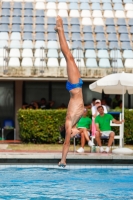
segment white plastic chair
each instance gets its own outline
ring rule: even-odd
[[[32,49],[33,47],[33,42],[30,40],[24,40],[22,44],[22,48],[27,49]]]
[[[33,0],[36,2],[44,2],[44,0]]]
[[[100,17],[101,19],[102,15],[102,12],[99,10],[93,10],[92,15],[92,17]]]
[[[36,58],[34,64],[35,67],[46,67],[46,61],[39,58]]]
[[[93,23],[95,25],[99,25],[104,26],[104,22],[102,18],[94,18]]]
[[[36,2],[35,7],[35,9],[42,9],[40,10],[45,9],[45,5],[44,2]]]
[[[45,50],[43,49],[38,48],[38,49],[35,50],[34,57],[37,58],[43,58],[41,57],[45,58],[46,56]]]
[[[86,70],[85,63],[83,58],[76,58],[74,59],[76,64],[79,69],[81,76],[86,76]]]
[[[110,53],[110,58],[116,58],[116,57],[121,59],[122,57],[120,51],[121,50],[111,50]]]
[[[7,58],[8,54],[8,51],[6,49],[2,48],[0,50],[0,57],[5,57],[6,56]]]
[[[19,58],[10,58],[9,61],[8,66],[11,67],[20,67],[20,63]]]
[[[133,68],[133,59],[126,59],[124,64],[126,68]]]
[[[118,18],[125,18],[125,12],[120,10],[117,10],[115,13],[115,17]]]
[[[0,40],[9,40],[9,36],[7,32],[0,32]]]
[[[14,0],[16,1],[20,1],[25,2],[23,1],[28,2],[34,2],[34,0],[25,0],[27,1],[23,0],[24,1],[20,0]]]
[[[81,24],[84,25],[92,25],[92,20],[89,18],[85,17],[83,18],[82,19]]]
[[[60,58],[64,58],[64,56],[62,52],[60,50],[59,56]]]
[[[33,62],[31,58],[23,58],[22,61],[21,66],[24,67],[33,67]]]
[[[84,50],[78,49],[80,50],[74,49],[72,54],[73,54],[74,59],[75,58],[79,58],[77,57],[81,58],[84,58],[83,51]]]
[[[6,66],[7,64],[3,57],[0,57],[0,67]]]
[[[46,9],[51,9],[49,10],[54,9],[55,11],[56,7],[56,3],[54,2],[48,2],[46,5]]]
[[[82,10],[81,13],[81,17],[91,17],[91,12],[88,10]]]
[[[44,41],[36,41],[35,44],[35,49],[41,48],[42,47],[46,48],[46,45]]]
[[[74,59],[77,66],[80,67],[85,67],[85,64],[83,58],[76,58]]]
[[[109,59],[100,59],[99,63],[99,67],[104,68],[110,68],[111,67],[110,64]]]
[[[114,16],[113,11],[109,10],[105,10],[103,15],[105,19],[106,18],[114,18]]]
[[[119,68],[123,68],[124,67],[121,59],[116,59],[116,61],[113,61],[112,59],[112,65],[111,63],[112,67]]]
[[[66,2],[59,2],[57,8],[58,6],[58,9],[64,10],[68,10],[68,7]]]
[[[126,17],[129,18],[133,18],[133,11],[129,10],[131,11],[127,11]]]
[[[10,40],[21,40],[21,36],[20,32],[12,32],[10,38]]]
[[[70,10],[69,17],[80,17],[79,11],[77,10]]]
[[[22,53],[22,57],[27,58],[33,58],[33,53],[31,49],[23,49]]]
[[[48,68],[47,72],[48,76],[57,77],[58,76],[59,64],[57,58],[48,58],[47,66]]]
[[[85,52],[85,58],[96,58],[96,54],[95,50],[88,50],[88,48]]]
[[[48,41],[47,44],[47,48],[50,49],[58,49],[59,47],[58,42],[56,41]]]
[[[58,58],[58,53],[56,49],[49,49],[47,55],[48,58]]]
[[[131,50],[124,50],[123,53],[123,58],[128,59],[133,59],[133,51]]]
[[[58,15],[61,17],[68,17],[68,13],[67,10],[60,9],[58,12]]]
[[[60,63],[60,70],[59,68],[60,72],[60,76],[67,77],[67,64],[65,58],[61,58]]]
[[[54,10],[51,9],[49,10],[47,10],[46,16],[49,17],[56,17],[57,15],[56,10],[52,9]]]
[[[0,43],[0,48],[4,48],[5,46],[8,47],[8,43],[7,40],[1,40]]]
[[[125,5],[125,10],[127,11],[131,10],[129,11],[133,11],[133,4],[129,3],[128,3],[126,4]]]
[[[96,59],[92,58],[94,59],[90,58],[88,58],[86,61],[86,67],[91,68],[97,68],[98,66]]]
[[[14,0],[14,2],[23,2],[23,0]],[[12,0],[10,0],[10,1],[11,1]]]
[[[47,66],[50,67],[59,67],[59,64],[57,58],[48,58]]]
[[[109,55],[107,50],[98,50],[98,58],[109,58]]]
[[[65,58],[61,58],[60,65],[60,67],[66,67],[67,65]]]
[[[18,49],[11,49],[9,55],[9,57],[16,58],[20,58],[20,50]]]
[[[19,40],[12,40],[10,43],[10,48],[17,48],[17,49],[21,48],[21,44]]]

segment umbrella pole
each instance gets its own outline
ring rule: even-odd
[[[123,87],[122,100],[122,121],[124,118],[124,103],[125,105],[124,100],[124,87]],[[121,134],[122,138],[121,145],[119,146],[123,147],[124,145],[124,123],[122,123],[122,128],[121,126],[122,131],[121,129],[122,133],[121,132],[122,136]]]

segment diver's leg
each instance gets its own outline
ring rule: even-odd
[[[72,55],[67,43],[66,40],[64,33],[62,20],[60,16],[58,16],[56,20],[56,27],[55,29],[58,33],[60,45],[62,53],[63,53],[66,60],[67,66],[68,81],[73,84],[79,82],[80,74],[77,66]]]
[[[69,149],[70,143],[71,134],[72,128],[71,121],[67,120],[66,119],[65,126],[66,132],[64,144],[63,143],[62,156],[60,163],[59,161],[59,166],[60,166],[64,165],[65,167],[66,163],[66,157]]]

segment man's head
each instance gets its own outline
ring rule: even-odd
[[[92,100],[92,104],[95,105],[96,98],[93,98]]]
[[[95,106],[97,107],[101,105],[101,101],[98,99],[96,100],[95,101]]]
[[[42,105],[46,105],[46,99],[45,98],[41,98],[40,103]]]
[[[102,105],[101,105],[97,107],[97,109],[100,115],[103,115],[104,113],[104,109]]]
[[[84,111],[83,116],[86,117],[88,113],[88,109],[86,108],[84,108]]]
[[[104,99],[101,100],[101,105],[106,105],[106,100]]]

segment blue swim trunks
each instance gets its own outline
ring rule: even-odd
[[[69,91],[75,88],[82,88],[83,82],[81,78],[79,78],[79,82],[75,84],[73,84],[68,81],[67,81],[66,85],[66,89]]]

